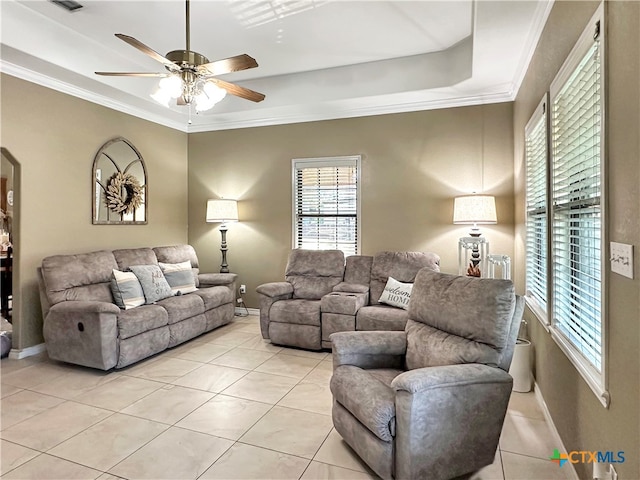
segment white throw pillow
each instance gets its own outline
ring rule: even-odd
[[[116,304],[122,309],[129,309],[146,304],[142,287],[136,275],[132,272],[122,272],[113,268],[111,282],[111,289]]]
[[[159,265],[166,279],[175,295],[190,293],[196,291],[195,280],[190,261],[186,261],[175,264],[171,264],[159,262]]]
[[[384,289],[378,301],[386,304],[408,310],[410,298],[413,285],[412,283],[403,283],[398,281],[391,277],[389,277]]]

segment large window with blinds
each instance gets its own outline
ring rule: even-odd
[[[605,301],[603,282],[603,266],[604,146],[604,10],[601,5],[552,83],[549,94],[541,102],[525,128],[526,202],[526,293],[527,303],[605,406],[609,403],[606,378]]]
[[[559,345],[586,379],[603,404],[608,405],[605,377],[605,344],[603,280],[603,200],[604,142],[603,129],[604,107],[603,71],[604,33],[603,9],[600,8],[581,37],[550,87],[550,122],[551,168],[550,172],[552,285],[552,334]]]
[[[552,149],[553,253],[554,272],[553,291],[553,324],[596,372],[602,372],[602,277],[601,273],[602,229],[602,89],[601,32],[585,51],[581,51],[574,67],[551,86],[552,115],[551,126]]]
[[[360,201],[360,156],[350,156],[346,157],[337,157],[302,159],[293,159],[293,248],[314,249],[318,250],[329,249],[343,250],[345,256],[359,253]]]
[[[526,298],[531,308],[548,324],[547,306],[548,290],[548,280],[547,276],[548,266],[548,202],[547,198],[548,192],[548,99],[545,95],[525,128],[526,203]]]

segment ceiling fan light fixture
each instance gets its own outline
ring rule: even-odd
[[[162,105],[166,107],[169,107],[169,102],[170,102],[172,98],[169,93],[165,90],[159,87],[149,96],[152,98],[157,102]]]
[[[158,88],[163,90],[172,98],[178,98],[183,92],[183,82],[179,75],[171,75],[160,80]]]
[[[211,77],[229,73],[254,68],[258,66],[257,62],[247,54],[243,54],[211,62],[203,55],[190,50],[190,0],[186,0],[186,50],[174,50],[163,56],[135,38],[121,33],[115,33],[116,37],[163,65],[169,73],[121,72],[94,72],[103,76],[162,77],[156,89],[150,96],[160,104],[169,108],[172,99],[178,99],[175,103],[179,106],[188,106],[190,116],[193,103],[198,112],[209,110],[217,103],[225,97],[228,92],[235,96],[255,102],[264,101],[265,95],[235,84]]]
[[[205,111],[210,109],[227,95],[227,91],[210,82],[205,82],[199,94],[195,96],[196,108],[196,112]]]
[[[157,89],[150,96],[156,101],[165,107],[169,107],[171,100],[182,96],[185,92],[185,83],[180,75],[170,75],[170,76],[163,78],[159,81]]]

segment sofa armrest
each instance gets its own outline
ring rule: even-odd
[[[405,331],[358,331],[356,332],[338,332],[331,335],[333,355],[333,365],[334,369],[341,365],[353,365],[364,369],[373,368],[403,368],[407,345]]]
[[[118,361],[118,335],[117,318],[121,309],[114,304],[105,302],[87,301],[65,301],[51,306],[44,322],[43,332],[49,357],[53,359],[105,370],[115,367]]]
[[[350,292],[334,291],[324,295],[321,299],[321,313],[330,313],[355,316],[360,308],[368,304],[368,293],[358,293]]]
[[[198,279],[200,287],[223,286],[229,286],[236,282],[238,275],[231,273],[207,273],[205,274],[199,274]]]
[[[270,339],[269,333],[270,311],[272,305],[277,301],[289,299],[293,297],[293,286],[288,282],[272,282],[270,283],[262,284],[255,289],[259,296],[260,324],[262,337],[265,339]]]
[[[293,291],[293,285],[288,282],[271,282],[260,285],[256,288],[256,292],[262,295],[273,298],[276,297],[284,297],[291,298]]]
[[[399,375],[390,383],[396,394],[396,478],[454,478],[461,477],[492,463],[498,444],[512,388],[512,377],[500,368],[477,364],[439,366],[410,370]],[[466,449],[452,451],[450,445],[467,445]]]
[[[369,286],[367,285],[357,284],[342,282],[332,288],[333,293],[334,292],[357,293],[369,293]]]
[[[478,364],[462,364],[460,365],[450,365],[415,369],[407,371],[397,376],[393,381],[391,385],[394,390],[399,391],[405,391],[412,394],[426,391],[426,390],[452,386],[463,386],[468,384],[491,383],[507,383],[511,384],[512,378],[509,374],[499,368]]]

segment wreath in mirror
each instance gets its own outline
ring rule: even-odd
[[[94,159],[92,177],[93,186],[92,191],[92,223],[103,225],[140,225],[147,224],[148,198],[148,188],[146,167],[143,159],[139,152],[131,142],[122,137],[117,137],[105,143],[99,150]]]
[[[129,173],[117,172],[108,179],[105,191],[105,197],[108,209],[115,213],[122,214],[129,214],[133,212],[142,205],[144,188],[140,183],[138,179]]]

